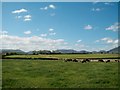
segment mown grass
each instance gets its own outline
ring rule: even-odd
[[[119,55],[117,54],[55,54],[53,55],[15,55],[5,56],[8,58],[118,58]]]
[[[63,62],[62,60],[58,61],[38,60],[3,60],[3,74],[2,72],[3,78],[3,82],[2,87],[5,88],[117,88],[118,86],[118,63],[116,62],[105,63],[101,62],[92,62],[88,63],[74,62]]]

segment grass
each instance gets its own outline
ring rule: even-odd
[[[8,58],[118,58],[118,54],[58,54],[54,55],[15,55],[5,56]]]
[[[117,88],[118,86],[118,63],[116,62],[105,63],[99,62],[81,63],[79,62],[63,62],[62,60],[58,61],[53,61],[55,60],[50,61],[46,60],[3,60],[3,74],[2,72],[3,78],[3,83],[2,87],[5,88]]]

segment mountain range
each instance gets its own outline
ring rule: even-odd
[[[92,51],[92,52],[84,50],[78,51],[71,49],[61,49],[55,50],[55,52],[66,53],[85,53],[83,54],[92,53],[120,53],[119,50],[120,52],[120,46],[115,48],[114,48],[107,51],[103,50],[97,51]],[[25,54],[33,54],[33,51],[25,52],[21,50],[17,49],[16,50],[12,49],[0,49],[0,53],[8,53],[12,52],[12,53]]]

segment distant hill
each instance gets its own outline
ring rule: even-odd
[[[89,52],[84,50],[80,51],[78,51],[71,49],[60,49],[55,51],[58,51],[56,52],[65,53],[89,53]]]
[[[114,48],[107,51],[103,50],[98,51],[94,51],[90,52],[85,50],[78,51],[71,49],[59,49],[54,51],[54,53],[67,53],[65,54],[72,53],[79,53],[84,54],[91,53],[95,54],[93,53],[102,53],[100,54],[107,53],[120,53],[119,50],[120,52],[120,46],[115,48]],[[24,54],[33,54],[33,51],[25,52],[19,49],[14,50],[16,49],[0,49],[0,53],[4,54],[7,53],[11,53]],[[43,51],[45,51],[44,49]],[[52,51],[51,53],[53,53]]]
[[[12,49],[2,49],[1,48],[0,53],[16,53],[21,54],[25,54],[25,52],[21,50],[17,49],[16,50]]]
[[[120,46],[117,47],[112,49],[107,52],[111,53],[120,53]]]
[[[86,54],[91,52],[84,50],[80,50],[82,51],[77,51],[77,53],[81,53]]]
[[[78,52],[72,49],[58,49],[60,50],[56,50],[56,52],[65,53],[76,53]]]

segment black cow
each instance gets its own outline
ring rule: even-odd
[[[67,61],[72,61],[72,59],[67,59]]]
[[[86,63],[86,59],[83,59],[82,63]]]
[[[75,59],[71,60],[74,62],[78,62],[79,61]]]
[[[64,60],[64,62],[67,62],[67,60]]]
[[[99,58],[98,62],[104,62],[104,60],[100,59]]]
[[[107,60],[106,63],[110,62],[110,60]]]
[[[65,59],[64,61],[66,62],[71,61],[73,60],[71,59]]]
[[[119,60],[115,60],[115,62],[119,62]]]
[[[90,62],[90,60],[88,59],[84,59],[87,61],[85,62]]]

